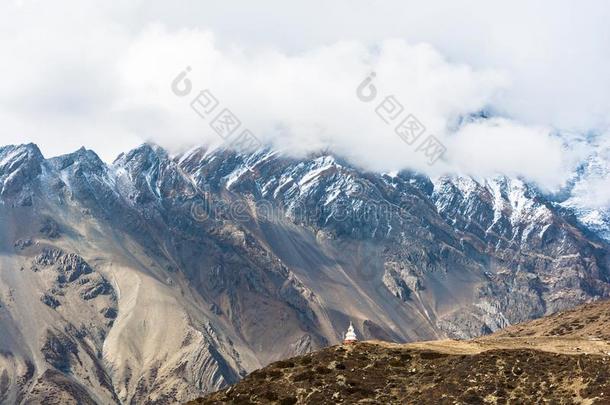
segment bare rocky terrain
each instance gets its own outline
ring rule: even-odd
[[[333,346],[310,354],[274,363],[254,372],[236,385],[188,404],[334,404],[339,403],[390,404],[610,404],[610,341],[607,334],[610,329],[610,302],[581,306],[573,310],[511,327],[492,335],[469,341],[447,340],[406,344],[393,344],[377,341],[362,342],[352,345]]]

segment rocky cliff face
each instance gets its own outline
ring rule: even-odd
[[[19,402],[34,400],[65,402],[75,397],[90,403],[169,402],[189,399],[232,383],[269,362],[336,343],[351,318],[360,336],[401,342],[442,337],[471,337],[610,294],[608,243],[596,236],[570,213],[521,180],[505,178],[479,180],[455,177],[429,179],[413,173],[379,174],[362,172],[339,158],[324,154],[296,160],[265,149],[252,154],[196,149],[175,157],[156,146],[145,145],[121,156],[111,165],[104,164],[91,150],[46,160],[34,145],[0,147],[0,401]]]

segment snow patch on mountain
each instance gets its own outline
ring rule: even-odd
[[[610,241],[610,145],[599,145],[595,150],[578,169],[568,190],[568,198],[561,202],[562,206],[573,211],[581,223],[595,232],[603,238]]]

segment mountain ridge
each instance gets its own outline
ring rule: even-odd
[[[337,343],[350,319],[361,337],[402,342],[450,337],[475,337],[515,323],[610,295],[608,247],[521,180],[504,178],[482,184],[467,178],[430,179],[414,173],[383,174],[362,172],[342,160],[324,154],[304,159],[286,158],[268,149],[244,155],[232,151],[195,149],[175,157],[158,147],[145,145],[119,156],[111,166],[101,161],[94,152],[85,150],[46,160],[35,145],[0,148],[0,287],[0,323],[5,333],[0,340],[0,376],[6,371],[7,388],[0,391],[0,397],[19,403],[27,399],[70,402],[70,391],[87,393],[92,402],[137,402],[164,403],[189,399],[238,381],[249,372],[271,362]],[[70,282],[73,267],[88,269]],[[92,298],[88,288],[100,292]]]

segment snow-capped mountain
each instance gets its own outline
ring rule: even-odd
[[[9,146],[0,149],[0,402],[65,401],[78,397],[82,403],[162,403],[186,400],[234,382],[252,370],[279,359],[338,342],[350,319],[361,337],[400,341],[446,337],[470,337],[610,295],[610,247],[573,216],[568,203],[560,206],[523,180],[500,177],[483,180],[461,177],[428,178],[414,173],[366,173],[337,156],[322,154],[296,160],[267,149],[249,154],[199,148],[174,157],[159,147],[146,144],[120,156],[108,166],[92,151],[84,150],[46,160],[35,145]]]
[[[594,152],[579,166],[568,188],[565,192],[566,198],[561,200],[561,205],[573,211],[581,223],[606,240],[610,242],[610,145],[598,145]]]

